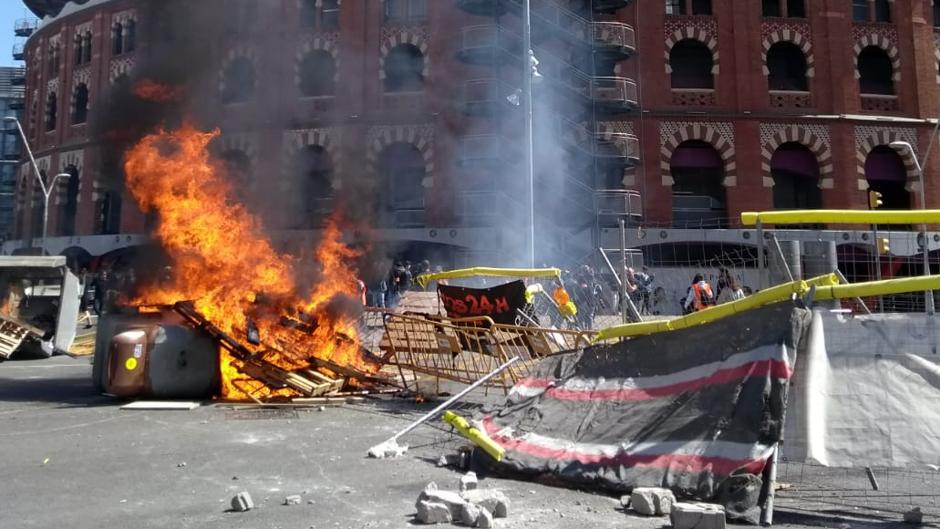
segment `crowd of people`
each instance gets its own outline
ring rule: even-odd
[[[416,288],[415,278],[422,274],[442,271],[442,267],[438,265],[432,268],[430,261],[426,259],[416,263],[402,259],[395,259],[387,272],[383,271],[379,265],[373,266],[372,276],[365,281],[366,298],[368,306],[382,308],[393,308],[399,305],[403,294],[408,291]]]

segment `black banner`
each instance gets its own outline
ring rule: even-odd
[[[469,288],[438,284],[438,293],[443,304],[448,317],[455,318],[462,318],[484,316],[491,317],[496,323],[509,324],[516,324],[517,310],[525,308],[526,304],[525,292],[526,288],[523,281],[519,280],[490,288],[483,289]]]

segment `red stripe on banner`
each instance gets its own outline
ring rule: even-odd
[[[620,465],[630,467],[640,467],[664,469],[692,473],[710,472],[717,475],[729,475],[740,468],[750,473],[758,475],[763,469],[767,459],[734,459],[684,454],[637,454],[619,453],[615,456],[587,453],[565,448],[550,448],[499,435],[497,427],[493,424],[490,415],[483,418],[484,429],[489,437],[506,449],[542,459],[573,461],[588,465],[607,466]]]
[[[789,379],[793,373],[786,362],[777,360],[749,362],[738,367],[719,370],[708,376],[659,387],[612,389],[608,390],[598,389],[572,389],[560,387],[550,387],[544,395],[558,400],[579,401],[636,401],[653,399],[693,391],[712,385],[725,384],[750,377],[760,377],[769,376],[779,379]],[[521,380],[518,384],[528,388],[547,388],[555,381],[548,379],[530,379]]]

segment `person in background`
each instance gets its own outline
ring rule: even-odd
[[[732,281],[732,276],[730,272],[727,268],[723,267],[719,269],[718,278],[716,284],[715,299],[717,304],[733,301],[731,285]]]
[[[634,272],[632,274],[636,288],[636,295],[639,302],[638,310],[643,314],[651,314],[651,297],[653,290],[653,286],[654,276],[648,272],[648,267],[644,265],[640,272]]]
[[[683,304],[684,313],[688,314],[692,312],[697,312],[715,304],[715,299],[711,287],[701,274],[696,274],[688,291]]]
[[[400,261],[396,261],[391,271],[388,283],[388,295],[387,304],[389,308],[394,308],[399,302],[401,297],[411,286],[412,276],[405,264]]]
[[[367,286],[369,305],[373,307],[386,308],[386,296],[388,289],[388,282],[381,272],[381,265],[377,262],[373,267],[371,274],[373,278]]]
[[[745,298],[745,294],[739,280],[733,278],[730,283],[731,297],[732,301],[740,300]]]

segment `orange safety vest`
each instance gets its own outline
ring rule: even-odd
[[[696,311],[702,310],[712,303],[713,297],[712,291],[708,283],[699,282],[692,286],[694,295],[693,308]],[[708,302],[706,304],[705,297],[702,295],[707,295]]]

